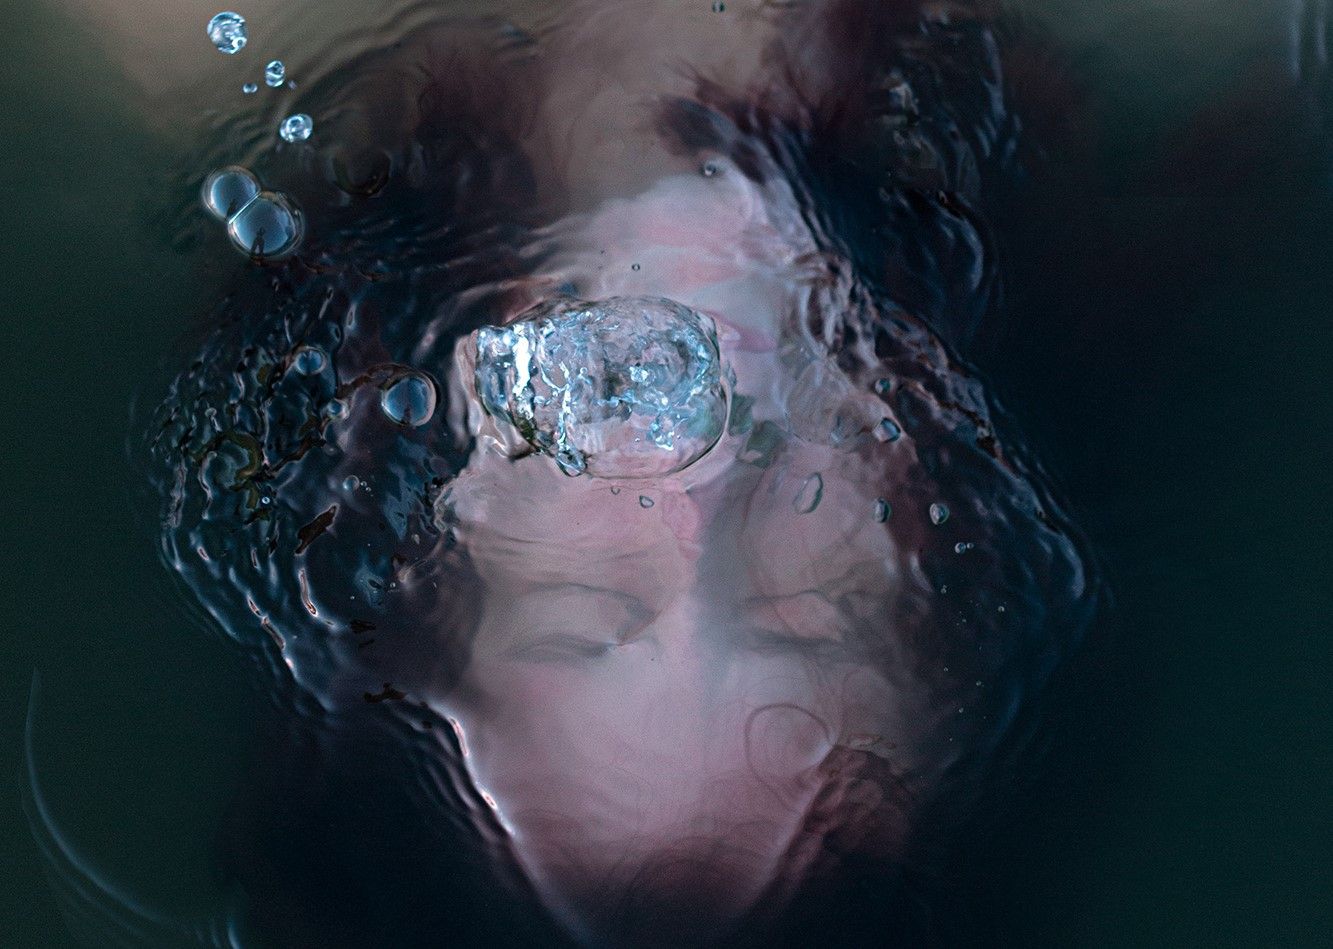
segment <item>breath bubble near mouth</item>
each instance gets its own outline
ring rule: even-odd
[[[728,412],[716,330],[710,319],[668,298],[615,297],[593,302],[566,299],[544,302],[507,326],[482,328],[477,335],[476,388],[486,412],[513,425],[531,447],[552,456],[564,474],[620,478],[658,476],[678,472],[700,459],[720,439]]]

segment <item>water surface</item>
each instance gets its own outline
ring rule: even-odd
[[[1027,12],[1042,39],[1028,64],[1070,127],[1000,230],[1009,257],[1003,317],[984,326],[973,359],[1046,462],[1108,568],[1117,602],[1112,626],[1059,681],[1046,733],[1054,749],[1017,801],[991,811],[950,869],[943,928],[983,943],[1130,944],[1313,942],[1327,920],[1319,811],[1327,792],[1326,601],[1319,579],[1329,402],[1323,372],[1328,157],[1322,114],[1326,77],[1317,58],[1318,9],[1257,8],[1247,18],[1136,6],[1116,18],[1078,4]],[[215,160],[247,161],[272,151],[272,129],[299,99],[250,103],[239,90],[244,67],[207,49],[157,68],[92,13],[24,10],[12,17],[40,41],[7,55],[11,177],[24,183],[6,209],[14,266],[5,282],[14,459],[6,489],[12,597],[7,729],[17,763],[32,669],[42,672],[32,736],[46,800],[64,832],[105,877],[154,907],[205,914],[230,896],[217,842],[274,745],[243,654],[225,644],[160,566],[140,456],[133,399],[154,399],[198,347],[196,333],[246,266],[197,207],[194,189]],[[280,34],[291,75],[319,90],[318,79],[438,13],[417,7],[379,31],[332,39],[291,12],[248,65],[256,75]],[[20,945],[66,945],[56,892],[47,887],[15,793],[7,831],[20,858],[8,891]],[[287,159],[286,176],[373,181],[375,164],[317,167]],[[301,53],[337,49],[325,66],[300,74]],[[317,130],[338,128],[333,114],[316,116]]]

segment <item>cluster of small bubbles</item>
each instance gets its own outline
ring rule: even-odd
[[[651,508],[655,505],[653,499],[645,495],[639,495],[639,503],[641,507],[645,509]]]
[[[883,418],[874,428],[874,435],[876,439],[882,442],[892,443],[898,440],[902,434],[901,428],[891,419],[887,418]]]
[[[950,513],[948,508],[944,503],[935,502],[930,505],[928,511],[929,517],[932,523],[937,526],[943,524],[949,517]]]
[[[248,95],[256,93],[258,89],[257,84],[253,82],[248,82],[242,85],[242,93]]]
[[[428,422],[434,413],[437,399],[434,383],[421,372],[407,372],[389,382],[381,392],[381,408],[385,415],[398,424],[410,427],[416,427]]]
[[[239,166],[228,166],[210,173],[204,181],[201,191],[202,203],[211,215],[226,223],[228,236],[237,248],[256,258],[277,259],[293,251],[303,235],[304,224],[302,215],[288,197],[282,193],[262,190],[258,179],[248,170]]]
[[[207,26],[207,35],[219,52],[232,56],[246,46],[248,39],[244,18],[235,12],[220,12],[210,19]]]
[[[562,471],[571,477],[586,473],[604,477],[637,477],[674,473],[695,462],[719,440],[726,420],[727,404],[715,331],[710,320],[676,302],[659,298],[612,298],[592,303],[564,299],[539,305],[532,314],[501,328],[483,327],[477,334],[476,388],[486,412],[511,424],[531,446],[553,457]]]
[[[874,506],[874,518],[877,523],[885,523],[889,519],[892,510],[889,502],[885,499],[881,497],[876,499]]]
[[[282,61],[278,60],[273,60],[266,65],[264,76],[266,85],[271,88],[276,88],[282,85],[286,76],[285,67]]]
[[[822,498],[823,488],[823,480],[821,475],[816,472],[805,479],[793,502],[794,508],[798,514],[805,514],[814,511],[818,506]]]
[[[293,365],[296,370],[303,375],[313,375],[322,371],[326,363],[326,357],[322,350],[317,347],[309,346],[302,346],[297,351],[293,360]]]
[[[216,218],[225,222],[247,205],[259,194],[261,189],[257,178],[245,168],[238,166],[228,166],[212,172],[205,180],[202,189],[202,200],[207,210]]]
[[[307,140],[311,136],[313,129],[313,121],[309,115],[304,113],[298,113],[288,117],[281,122],[279,128],[279,136],[288,143],[294,143]]]
[[[287,255],[299,245],[304,229],[303,217],[292,201],[283,192],[261,191],[255,198],[228,220],[227,231],[234,245],[255,258],[276,259]]]
[[[955,553],[960,554],[967,552],[969,550],[973,549],[975,543],[969,542],[960,542],[956,543],[954,547]]]

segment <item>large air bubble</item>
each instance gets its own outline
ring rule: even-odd
[[[207,210],[218,220],[226,222],[254,199],[261,192],[261,187],[255,175],[243,167],[233,165],[216,170],[207,177],[202,187],[202,200]]]
[[[476,386],[487,412],[512,424],[534,448],[553,456],[566,475],[588,473],[603,477],[635,477],[665,474],[681,470],[701,458],[721,436],[728,409],[718,345],[712,321],[676,302],[658,298],[613,298],[592,303],[566,299],[544,304],[506,328],[481,328],[477,337]]]
[[[232,243],[239,249],[258,259],[276,260],[290,254],[299,244],[304,232],[303,216],[289,197],[279,192],[263,191],[227,221],[227,231]]]

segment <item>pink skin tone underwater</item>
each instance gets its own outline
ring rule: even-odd
[[[737,462],[744,439],[727,435],[697,464],[664,479],[565,478],[547,456],[509,457],[513,436],[482,415],[474,393],[464,391],[479,449],[451,490],[458,530],[485,587],[481,621],[461,684],[432,703],[455,724],[466,746],[468,770],[510,837],[515,858],[548,906],[576,936],[595,940],[632,898],[682,909],[681,928],[722,926],[757,908],[776,907],[801,878],[820,871],[820,815],[836,802],[845,814],[877,810],[885,790],[866,781],[837,781],[830,767],[843,748],[886,751],[911,717],[914,698],[867,665],[845,633],[856,623],[873,623],[897,585],[891,538],[873,516],[876,492],[861,460],[818,441],[791,440],[767,469]],[[720,156],[708,169],[664,176],[630,198],[614,197],[562,224],[560,249],[548,272],[532,279],[530,301],[541,299],[541,287],[573,282],[585,299],[665,295],[713,319],[737,392],[754,399],[754,419],[781,419],[798,408],[817,418],[826,405],[788,406],[794,383],[777,359],[796,299],[818,281],[822,261],[782,185],[756,185]],[[861,820],[868,848],[890,858],[900,812]],[[818,472],[822,499],[809,513],[797,513],[797,498]],[[651,136],[633,146],[667,164],[675,162]],[[867,392],[861,398],[868,421],[885,414],[882,403]],[[453,378],[468,380],[470,364],[463,354]]]

